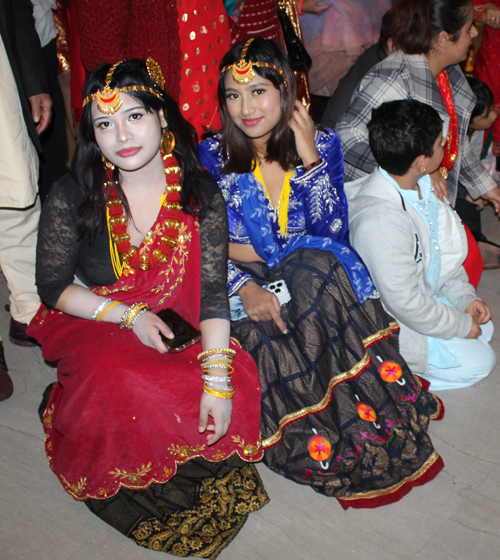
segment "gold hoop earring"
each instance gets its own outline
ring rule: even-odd
[[[115,165],[110,162],[104,155],[105,154],[101,154],[101,158],[106,170],[112,171],[115,169]]]
[[[172,131],[171,131],[166,128],[165,127],[162,131],[160,146],[160,150],[163,155],[169,155],[173,150],[175,146],[175,137]]]

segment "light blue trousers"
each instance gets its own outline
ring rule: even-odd
[[[444,341],[456,355],[461,363],[462,366],[442,369],[429,364],[429,374],[423,377],[430,382],[430,391],[461,388],[470,386],[487,376],[494,369],[497,359],[496,353],[489,344],[492,337],[494,329],[491,319],[487,324],[481,325],[482,333],[477,339],[454,338]]]

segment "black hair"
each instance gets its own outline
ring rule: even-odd
[[[377,163],[387,172],[397,176],[403,176],[408,172],[415,159],[422,154],[430,158],[433,154],[433,147],[443,127],[443,122],[439,114],[433,107],[415,100],[406,99],[384,103],[372,111],[372,116],[368,126],[370,147]]]
[[[392,29],[392,9],[389,9],[383,16],[381,22],[380,34],[379,41],[379,45],[383,50],[387,49],[389,39],[391,39]]]
[[[276,161],[286,171],[301,163],[297,153],[293,131],[289,128],[289,122],[295,109],[295,101],[297,97],[297,82],[286,53],[276,41],[256,37],[249,46],[245,58],[254,62],[267,62],[282,70],[284,77],[276,70],[272,68],[253,66],[253,70],[263,78],[269,80],[280,93],[280,103],[281,115],[278,123],[273,130],[267,145],[266,161]],[[225,164],[223,169],[224,173],[245,173],[253,171],[253,166],[257,156],[252,140],[234,124],[228,112],[226,102],[225,75],[233,69],[220,74],[219,81],[218,94],[222,125],[221,136],[221,142]],[[224,57],[221,63],[220,68],[239,62],[246,41],[241,41],[230,50]],[[284,78],[288,84],[286,88]]]
[[[467,80],[472,90],[476,97],[476,104],[471,114],[470,120],[471,120],[478,116],[482,116],[486,112],[490,112],[494,104],[494,96],[492,91],[486,83],[479,79],[474,77],[468,77]]]
[[[199,162],[197,138],[195,130],[182,116],[177,104],[150,77],[144,61],[137,59],[128,59],[119,64],[113,72],[110,87],[120,88],[135,85],[141,85],[149,87],[160,93],[162,100],[151,92],[133,91],[127,93],[137,99],[149,113],[156,112],[162,109],[168,122],[168,128],[174,133],[176,142],[173,152],[182,168],[181,185],[181,202],[184,212],[194,215],[199,204],[206,202],[200,179],[207,174]],[[91,113],[91,102],[83,108],[80,126],[80,138],[72,162],[72,174],[84,194],[78,212],[80,235],[93,239],[98,231],[102,231],[105,226],[105,208],[106,196],[104,185],[107,179],[101,157],[101,152],[96,141]],[[91,72],[86,81],[83,96],[91,95],[104,87],[107,73],[112,65],[105,64]],[[127,215],[131,214],[124,192],[118,183],[117,190]],[[118,181],[119,171],[115,167],[112,180]]]
[[[454,42],[458,40],[461,32],[473,8],[471,0],[398,0],[391,9],[392,13],[392,29],[391,34],[395,48],[409,54],[426,54],[431,50],[434,39],[438,36],[441,31],[446,31]]]

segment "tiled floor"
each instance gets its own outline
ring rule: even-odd
[[[260,465],[259,469],[272,502],[252,515],[238,537],[220,556],[220,560],[331,560],[343,558],[351,560],[475,560],[499,560],[500,554],[500,365],[488,378],[471,388],[441,393],[446,409],[444,421],[431,424],[430,434],[447,467],[433,482],[414,490],[399,503],[374,510],[342,510],[336,501],[316,494],[310,489],[287,481]],[[43,389],[55,378],[55,370],[43,362],[40,349],[25,349],[14,346],[7,340],[5,344],[6,356],[15,385],[15,394],[7,401],[0,403],[0,560],[150,560],[168,558],[160,553],[141,549],[96,518],[81,504],[73,500],[63,489],[47,465],[44,453],[42,428],[36,413]],[[500,270],[484,272],[478,293],[491,306],[496,320],[500,311]],[[9,297],[3,280],[0,284],[0,330],[5,341],[8,333],[8,315],[2,310]],[[492,212],[486,209],[485,234],[500,243],[500,228]],[[492,344],[500,352],[500,335],[496,334]]]

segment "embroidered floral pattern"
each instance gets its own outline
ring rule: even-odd
[[[176,512],[163,523],[159,521],[143,521],[127,535],[142,547],[179,556],[196,556],[206,558],[215,558],[219,553],[236,535],[250,513],[259,509],[269,501],[253,466],[246,466],[232,470],[222,478],[208,478],[203,480],[199,494],[199,505],[194,509]]]
[[[245,445],[245,441],[239,436],[232,436],[232,440],[241,448],[245,456],[249,457],[253,457],[260,451],[261,447],[261,442],[259,441],[257,446],[253,446],[249,444]]]
[[[127,480],[135,484],[143,484],[143,480],[146,475],[151,471],[152,463],[148,463],[147,465],[142,465],[142,467],[137,469],[135,473],[130,473],[124,470],[116,468],[108,473],[114,477],[123,480]]]
[[[204,445],[198,445],[195,447],[185,446],[181,446],[172,444],[169,449],[169,450],[172,455],[178,455],[181,459],[185,459],[192,455],[204,450],[206,446]]]
[[[69,493],[77,497],[81,497],[85,489],[87,483],[87,479],[82,477],[77,484],[70,484],[62,474],[61,479],[66,488]]]

